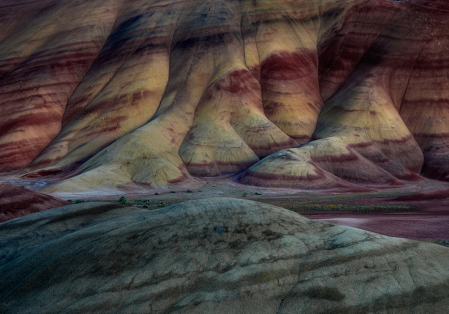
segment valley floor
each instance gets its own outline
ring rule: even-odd
[[[169,187],[156,189],[133,183],[115,189],[105,190],[94,190],[88,193],[79,194],[73,193],[49,193],[54,196],[75,203],[90,201],[120,202],[125,202],[130,205],[152,209],[163,207],[186,200],[202,199],[214,197],[227,197],[247,199],[283,207],[299,213],[311,219],[354,227],[390,236],[429,241],[444,244],[449,244],[449,183],[430,180],[423,180],[398,186],[377,186],[367,187],[366,192],[358,193],[334,190],[314,191],[261,188],[243,185],[234,182],[231,177],[205,179],[203,185],[195,188],[186,186]],[[44,189],[52,183],[37,180],[19,181],[13,178],[3,178],[3,181],[11,183],[35,190]]]

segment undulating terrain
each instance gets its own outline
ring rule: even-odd
[[[31,313],[271,314],[380,313],[419,313],[448,314],[449,302],[449,0],[0,0],[0,314]]]
[[[425,178],[446,180],[449,173],[448,153],[449,117],[449,3],[444,0],[414,0],[410,1],[366,0],[188,0],[126,0],[45,0],[41,1],[2,1],[0,5],[0,102],[0,173],[24,178],[37,178],[54,183],[46,192],[80,192],[134,183],[157,187],[180,184],[201,184],[202,178],[232,175],[240,183],[259,186],[310,189],[347,188],[372,184],[395,185]]]
[[[314,313],[446,313],[449,306],[449,249],[439,245],[383,236],[353,228],[315,222],[285,209],[250,201],[225,198],[216,198],[207,200],[191,201],[152,211],[119,205],[77,204],[26,216],[0,224],[0,313],[8,313],[216,313],[237,314]]]

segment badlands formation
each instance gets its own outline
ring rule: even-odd
[[[445,0],[86,0],[4,0],[0,4],[0,181],[44,188],[40,192],[102,197],[137,187],[147,192],[147,204],[165,206],[171,195],[185,199],[216,187],[208,182],[231,186],[247,197],[246,191],[258,189],[276,194],[277,188],[320,197],[338,191],[376,191],[384,188],[438,186],[439,190],[398,197],[393,190],[386,207],[418,199],[423,208],[441,201],[432,219],[444,225],[443,215],[447,212],[449,169],[449,1]],[[225,198],[194,200],[156,209],[123,198],[121,203],[90,202],[74,204],[6,183],[0,185],[0,314],[25,313],[153,313],[226,314],[423,313],[448,314],[449,304],[449,249],[440,245],[384,236],[367,231],[310,220],[287,209],[250,201]],[[416,219],[423,225],[425,211]],[[153,192],[165,189],[165,196]],[[369,208],[362,203],[352,207]]]
[[[387,0],[125,0],[71,0],[13,1],[1,2],[0,27],[0,173],[28,179],[37,178],[55,183],[46,192],[81,192],[98,188],[111,188],[132,182],[153,187],[201,183],[204,177],[234,176],[233,180],[248,185],[310,189],[347,188],[373,184],[394,185],[423,178],[449,180],[448,146],[449,126],[449,2],[442,0],[391,1]]]
[[[302,313],[313,314],[336,313],[428,313],[445,314],[449,306],[449,249],[439,245],[397,238],[391,238],[349,227],[326,224],[311,220],[285,209],[245,200],[217,198],[208,200],[190,201],[151,211],[118,205],[77,204],[33,214],[0,224],[0,313],[106,313],[273,314]]]
[[[21,216],[52,208],[70,205],[70,203],[53,197],[51,196],[10,184],[0,183],[0,223]]]

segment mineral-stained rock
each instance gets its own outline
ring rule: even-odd
[[[0,183],[0,222],[1,222],[40,211],[63,206],[71,204],[69,202],[44,194],[10,184],[4,183]]]
[[[64,0],[4,2],[0,3],[0,102],[0,171],[21,170],[19,174],[31,177],[48,177],[64,181],[51,187],[56,191],[80,191],[97,187],[112,187],[132,181],[157,186],[196,182],[196,178],[244,173],[239,176],[241,182],[260,185],[310,188],[357,184],[397,183],[401,180],[417,180],[421,174],[427,177],[448,180],[448,116],[446,112],[449,97],[447,1],[333,0],[206,0],[177,1],[173,0]],[[277,157],[292,153],[298,158],[296,164]],[[324,179],[317,185],[316,175]]]
[[[222,198],[195,201],[190,201],[153,211],[110,204],[78,204],[30,215],[0,224],[0,312],[5,313],[209,313],[282,313],[446,313],[449,306],[449,249],[438,245],[384,236],[353,228],[316,222],[284,209],[250,201]]]
[[[449,6],[447,1],[436,1],[418,0],[405,2],[380,1],[376,3],[371,1],[353,7],[348,13],[342,26],[334,29],[334,35],[327,36],[320,44],[320,58],[323,62],[320,71],[320,87],[327,111],[322,112],[322,121],[318,121],[317,137],[329,136],[327,132],[323,133],[323,129],[332,129],[332,116],[342,109],[348,111],[343,119],[356,121],[364,125],[363,133],[367,133],[373,140],[361,141],[372,151],[366,157],[398,178],[405,177],[413,178],[413,174],[406,172],[419,173],[423,161],[422,175],[438,179],[445,179],[448,173],[445,157],[447,153],[446,136],[448,129],[446,108],[448,103],[448,55],[447,40],[449,32],[447,14]],[[346,141],[350,146],[354,146],[352,136],[365,136],[354,130],[347,130],[352,138]],[[372,131],[367,131],[368,124],[377,129],[376,134]],[[364,156],[363,148],[356,144],[357,150]],[[424,156],[420,156],[416,144],[420,146]],[[342,57],[337,59],[332,56],[337,52]],[[371,117],[363,115],[369,110]]]
[[[59,207],[71,204],[70,203],[52,196],[29,190],[12,184],[4,183],[0,183],[0,222],[30,214],[51,208]]]
[[[415,95],[421,99],[432,86],[447,86],[446,61],[436,62],[438,69],[434,75],[431,67],[420,66],[422,60],[440,60],[449,51],[445,48],[435,49],[428,45],[442,41],[441,37],[449,29],[441,24],[447,21],[439,11],[411,3],[407,4],[388,1],[368,1],[352,8],[347,14],[344,22],[332,30],[333,34],[326,37],[319,44],[322,62],[320,81],[321,89],[325,104],[320,114],[312,141],[300,148],[287,150],[287,154],[294,154],[300,159],[287,163],[282,161],[284,153],[277,153],[253,166],[239,177],[240,182],[266,186],[281,185],[295,187],[299,183],[295,181],[286,181],[282,178],[291,174],[291,169],[298,173],[306,173],[305,169],[314,168],[316,172],[326,172],[353,183],[397,183],[397,179],[417,180],[424,161],[423,174],[444,179],[445,159],[444,130],[436,135],[416,135],[425,130],[443,130],[447,127],[445,110],[436,114],[432,106],[417,100],[413,106],[407,100],[408,95]],[[316,188],[311,181],[305,180],[302,188]],[[335,51],[342,53],[343,59],[335,60]],[[438,93],[445,94],[446,88],[438,88]],[[270,174],[274,174],[271,179],[260,179]],[[432,77],[432,83],[426,77]],[[445,96],[441,96],[443,104]],[[440,139],[435,141],[428,138]]]
[[[1,14],[9,17],[12,22],[1,27],[3,39],[0,43],[0,105],[2,113],[0,119],[0,171],[20,169],[29,164],[61,131],[61,122],[67,102],[97,56],[110,33],[115,20],[118,8],[115,0],[93,0],[80,3],[76,1],[63,2],[57,1],[25,2],[10,4],[6,1],[0,4]]]
[[[449,35],[449,21],[446,16],[449,6],[447,1],[435,1],[421,0],[421,4],[423,8],[418,20],[414,21],[426,27],[428,35],[420,35],[426,41],[421,45],[421,49],[409,78],[407,89],[403,97],[402,104],[399,111],[404,121],[424,153],[424,162],[422,173],[426,177],[449,181],[449,165],[447,161],[449,157],[449,125],[447,121],[449,114],[449,90],[448,86],[449,58],[447,42]],[[438,12],[445,12],[445,14],[438,14]]]

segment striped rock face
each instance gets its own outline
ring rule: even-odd
[[[53,208],[69,205],[71,204],[69,202],[47,195],[7,183],[0,183],[0,223],[12,219],[33,213]]]
[[[185,1],[163,0],[112,0],[66,1],[46,0],[37,2],[3,1],[0,8],[0,99],[0,172],[19,170],[20,175],[60,180],[52,189],[62,191],[81,191],[97,187],[112,187],[133,181],[156,187],[197,181],[202,177],[239,174],[238,180],[245,184],[312,189],[359,184],[394,184],[402,180],[418,180],[420,175],[449,181],[449,166],[444,161],[449,153],[446,107],[449,103],[449,32],[446,1],[419,0],[400,2],[385,0],[278,0],[195,0]]]

